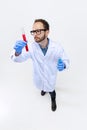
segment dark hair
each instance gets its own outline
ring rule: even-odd
[[[34,23],[39,22],[41,22],[46,30],[49,30],[49,25],[47,21],[43,19],[36,19],[34,22]]]

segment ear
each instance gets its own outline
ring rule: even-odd
[[[46,33],[47,37],[49,34],[49,30],[47,30]]]

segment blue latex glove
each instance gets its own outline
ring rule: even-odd
[[[63,59],[58,59],[57,65],[57,69],[60,71],[64,70],[66,67],[63,61],[61,60]]]
[[[27,42],[20,40],[16,42],[14,46],[14,48],[16,52],[16,53],[20,54],[21,53],[23,48],[27,45]]]

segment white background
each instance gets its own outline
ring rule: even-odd
[[[86,59],[87,51],[86,47],[87,41],[87,0],[59,0],[61,1],[55,0],[43,0],[45,1],[37,0],[13,0],[15,1],[9,0],[0,0],[0,130],[48,130],[52,129],[57,130],[87,130],[87,78],[87,73],[86,75],[87,69],[87,57]],[[40,91],[35,88],[33,84],[32,75],[32,64],[31,59],[21,64],[19,63],[14,63],[10,58],[11,52],[13,48],[15,41],[21,39],[21,27],[24,27],[27,36],[28,42],[32,42],[33,39],[29,32],[32,28],[33,21],[37,18],[41,18],[45,19],[49,22],[50,26],[50,33],[49,37],[55,41],[60,41],[68,55],[70,60],[70,68],[62,73],[58,72],[58,76],[56,85],[57,99],[57,111],[52,113],[51,108],[50,98],[48,94],[43,97],[40,96]]]

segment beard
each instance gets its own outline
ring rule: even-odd
[[[40,38],[37,36],[34,37],[35,42],[39,43],[43,41],[46,37],[44,33],[44,36]]]

